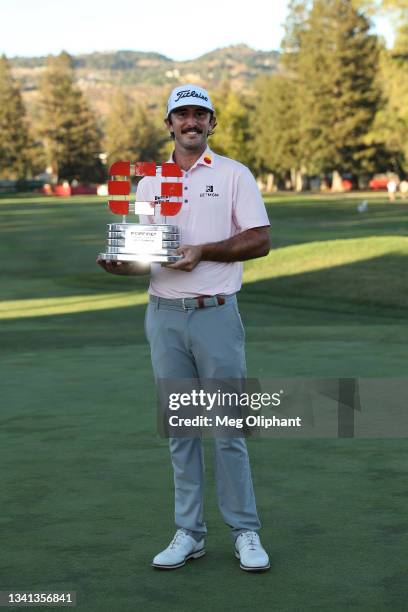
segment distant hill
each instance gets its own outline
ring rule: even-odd
[[[122,50],[110,52],[96,52],[82,55],[72,56],[79,84],[96,110],[103,116],[109,111],[110,102],[115,89],[119,86],[123,87],[135,100],[155,106],[160,103],[171,87],[183,82],[194,82],[214,90],[227,80],[233,89],[250,93],[251,82],[257,77],[263,74],[271,74],[278,69],[279,51],[256,51],[243,44],[214,50],[196,59],[178,62],[157,53]],[[36,116],[36,105],[39,79],[45,67],[46,57],[27,58],[17,57],[10,60],[14,75],[20,82],[24,98],[31,116]]]

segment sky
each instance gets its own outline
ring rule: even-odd
[[[4,53],[7,57],[22,56],[30,57],[58,53],[62,50],[74,54],[125,49],[139,51],[155,51],[179,61],[195,58],[217,48],[242,43],[258,50],[278,49],[283,35],[283,24],[286,16],[288,1],[282,0],[275,2],[260,0],[251,0],[239,4],[234,0],[206,0],[202,2],[179,3],[167,0],[120,0],[116,2],[104,0],[0,0],[0,54]],[[377,21],[377,31],[384,36],[390,45],[392,39],[392,30],[387,18]]]

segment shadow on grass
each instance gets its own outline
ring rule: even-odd
[[[249,324],[255,327],[303,326],[358,325],[407,324],[408,298],[405,289],[407,285],[407,256],[389,255],[377,258],[318,271],[258,281],[244,285],[239,297],[241,307]],[[2,322],[2,353],[44,349],[89,346],[116,346],[145,343],[144,324],[145,305],[104,310],[30,318],[13,319]],[[105,291],[110,286],[132,292],[147,280],[138,278],[133,285],[126,279],[93,274],[86,288],[97,296],[101,287]],[[70,289],[83,288],[83,275],[67,277]]]
[[[241,294],[243,300],[250,302],[257,302],[261,299],[266,303],[284,303],[289,307],[305,309],[312,309],[336,313],[348,312],[352,318],[353,314],[404,319],[408,322],[406,311],[408,304],[406,288],[408,284],[408,255],[391,254],[364,260],[349,264],[332,267],[320,270],[261,280],[244,285]],[[294,320],[295,326],[298,320]]]

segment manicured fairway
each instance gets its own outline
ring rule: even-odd
[[[156,435],[154,389],[143,325],[147,277],[124,278],[107,275],[95,265],[95,256],[104,246],[105,223],[112,219],[101,198],[48,199],[22,196],[0,199],[1,256],[0,349],[1,385],[0,435],[1,495],[0,590],[77,591],[78,609],[85,612],[192,610],[285,610],[360,611],[406,610],[408,595],[407,549],[408,447],[406,439],[265,439],[248,441],[259,510],[263,525],[262,538],[271,555],[271,572],[252,576],[241,571],[232,553],[231,539],[216,508],[210,444],[207,440],[207,556],[171,573],[156,572],[149,566],[153,555],[167,545],[173,533],[172,475],[166,441]],[[408,202],[389,205],[383,197],[359,194],[342,197],[277,195],[268,200],[274,249],[267,258],[247,263],[240,303],[247,334],[248,375],[265,379],[277,377],[407,377],[408,305]],[[369,199],[369,212],[360,215],[355,208],[364,199]]]

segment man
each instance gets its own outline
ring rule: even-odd
[[[388,198],[390,202],[395,202],[397,189],[398,185],[395,179],[392,177],[387,183]]]
[[[403,179],[400,184],[400,195],[401,199],[406,199],[408,194],[408,181],[404,179]]]
[[[183,207],[170,221],[181,228],[183,243],[177,251],[182,257],[175,263],[164,266],[153,263],[149,290],[150,300],[146,313],[145,327],[150,346],[155,379],[244,379],[246,375],[244,344],[244,331],[237,307],[236,294],[242,285],[242,261],[267,255],[270,247],[268,217],[255,180],[247,168],[238,162],[215,154],[207,147],[207,139],[216,125],[214,109],[207,91],[195,85],[188,84],[174,88],[169,98],[165,123],[174,141],[172,160],[183,170]],[[270,569],[269,560],[257,534],[260,524],[257,513],[247,450],[244,437],[214,438],[215,473],[219,508],[224,520],[231,529],[235,544],[235,554],[243,571],[259,571]],[[169,440],[174,473],[176,533],[169,546],[153,558],[153,566],[162,569],[172,569],[182,566],[189,558],[198,558],[205,554],[204,539],[207,532],[203,517],[204,468],[201,438],[176,437]],[[146,177],[138,184],[137,201],[153,201],[160,192],[160,178]],[[98,261],[108,272],[132,275],[132,264]],[[141,217],[142,224],[170,222],[158,217]]]

